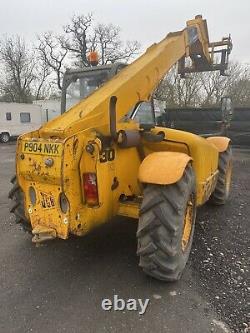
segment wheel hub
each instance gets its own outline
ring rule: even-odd
[[[189,241],[191,234],[193,222],[194,208],[194,204],[192,194],[188,201],[187,205],[186,212],[184,219],[184,224],[182,237],[182,241],[181,243],[182,247],[182,251],[185,251],[186,248],[189,242]]]

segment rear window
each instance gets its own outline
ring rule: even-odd
[[[30,114],[31,113],[27,113],[27,112],[25,113],[20,113],[20,122],[23,123],[29,123],[31,121]]]
[[[6,120],[9,121],[12,119],[11,114],[11,112],[7,112],[6,115]]]

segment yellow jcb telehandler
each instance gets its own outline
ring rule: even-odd
[[[177,62],[180,75],[194,72],[219,70],[223,76],[227,67],[229,54],[232,46],[230,38],[223,38],[221,42],[209,43],[206,21],[199,14],[181,31],[170,33],[160,42],[149,47],[146,52],[131,64],[127,66],[120,64],[90,67],[83,70],[67,72],[63,83],[62,102],[62,115],[43,125],[40,129],[23,135],[18,138],[16,155],[16,176],[12,178],[13,187],[9,194],[13,204],[10,211],[16,215],[16,221],[33,233],[33,242],[37,243],[56,238],[67,239],[70,234],[81,236],[115,216],[126,216],[139,220],[137,234],[140,265],[146,274],[165,281],[174,281],[179,279],[187,261],[191,249],[197,207],[209,200],[215,204],[224,204],[229,194],[232,163],[232,156],[229,139],[225,137],[210,137],[206,139],[191,133],[155,126],[152,98],[154,91],[168,70]],[[219,62],[215,63],[215,54],[221,56]]]

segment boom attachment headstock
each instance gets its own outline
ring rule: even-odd
[[[219,42],[209,42],[208,30],[206,20],[202,20],[202,16],[198,15],[195,19],[187,22],[187,27],[185,30],[185,35],[187,47],[186,55],[181,58],[178,62],[178,73],[182,76],[180,77],[185,77],[186,73],[202,72],[207,71],[220,71],[220,74],[225,76],[227,74],[225,72],[228,67],[229,57],[233,46],[231,36],[225,37]],[[191,59],[191,65],[189,64]]]

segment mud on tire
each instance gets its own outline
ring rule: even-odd
[[[12,176],[11,182],[13,185],[10,191],[8,196],[11,201],[10,212],[14,214],[15,216],[15,222],[20,225],[23,229],[24,231],[31,232],[32,230],[31,225],[28,219],[26,218],[24,208],[24,196],[21,187],[18,185],[16,176]]]
[[[220,153],[219,158],[218,168],[219,172],[217,183],[214,191],[211,196],[209,200],[209,203],[216,205],[224,205],[227,200],[230,193],[231,176],[232,170],[232,150],[230,146],[229,146],[225,152]]]
[[[157,279],[167,281],[176,281],[180,278],[188,259],[191,248],[196,214],[195,195],[195,176],[191,165],[189,164],[186,168],[182,177],[177,183],[164,186],[160,185],[148,184],[144,191],[144,196],[141,208],[137,234],[138,242],[138,249],[137,253],[140,258],[139,265],[145,273]],[[191,227],[188,241],[183,249],[183,236],[186,223],[185,222],[189,206],[192,206]]]

